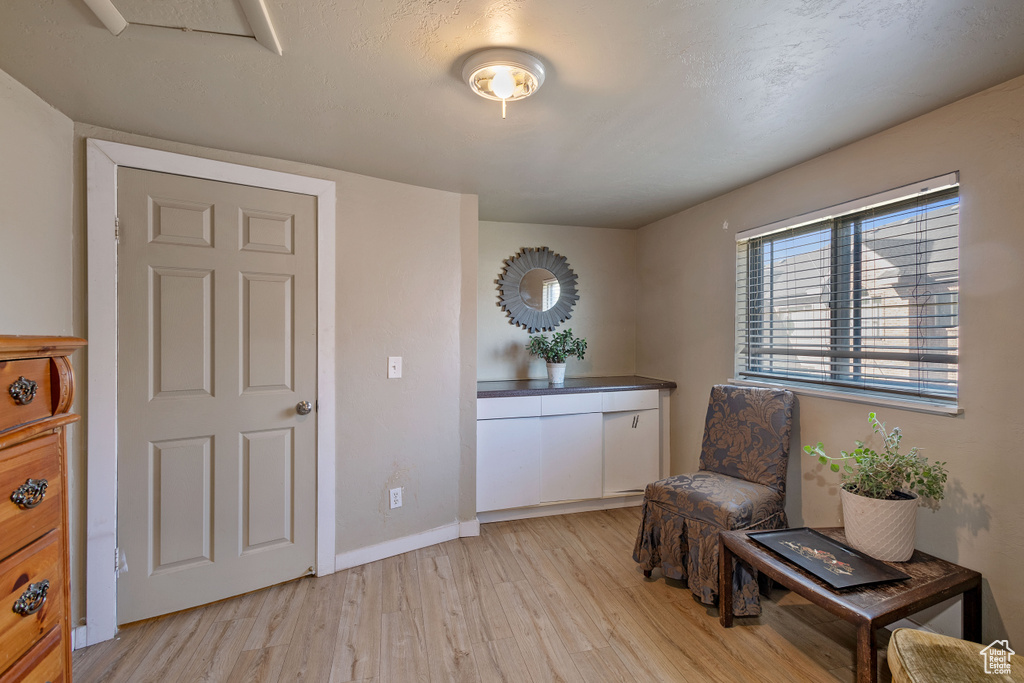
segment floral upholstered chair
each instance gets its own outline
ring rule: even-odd
[[[699,471],[653,482],[646,487],[641,522],[633,554],[648,578],[657,566],[666,577],[686,581],[693,594],[705,604],[715,604],[718,591],[719,531],[740,529],[765,530],[788,527],[784,506],[790,436],[795,396],[788,390],[717,385],[712,388],[705,425]],[[755,616],[760,614],[757,577],[744,563],[737,562],[734,577],[734,616]]]

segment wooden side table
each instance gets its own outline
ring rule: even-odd
[[[719,605],[731,605],[733,599],[732,576],[735,557],[739,558],[787,588],[857,627],[857,644],[855,664],[855,678],[858,683],[874,683],[877,679],[877,649],[875,630],[962,593],[963,639],[975,642],[981,642],[981,574],[916,550],[909,561],[890,564],[912,578],[901,581],[837,590],[763,546],[748,538],[746,531],[725,531],[720,534],[720,582]],[[843,528],[825,528],[818,531],[841,543],[846,542]],[[733,622],[732,610],[720,608],[720,622],[725,627],[731,627]]]

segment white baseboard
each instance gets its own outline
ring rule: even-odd
[[[458,538],[460,537],[460,523],[454,523],[423,532],[374,545],[338,554],[335,561],[335,570],[337,571],[365,564]]]
[[[548,504],[521,508],[483,512],[478,512],[477,518],[479,523],[497,522],[573,513],[638,506],[643,503],[643,494],[609,498],[573,501],[565,503]]]
[[[87,646],[87,628],[85,625],[81,625],[72,629],[70,634],[71,638],[71,648],[73,651]]]
[[[454,523],[412,535],[338,554],[335,559],[335,571],[340,571],[462,537],[479,536],[481,523],[608,509],[637,506],[643,502],[643,495],[630,495],[603,499],[585,500],[515,509],[478,513],[476,519]]]

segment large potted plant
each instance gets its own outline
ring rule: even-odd
[[[553,384],[562,384],[564,381],[566,361],[569,356],[575,356],[583,361],[587,345],[586,339],[574,338],[571,327],[561,332],[555,332],[550,340],[543,334],[530,336],[527,348],[531,354],[544,358],[547,364],[549,382]]]
[[[882,452],[873,450],[860,441],[856,441],[856,448],[852,452],[841,451],[839,456],[828,456],[821,441],[815,446],[804,446],[804,450],[834,471],[843,473],[841,492],[846,539],[851,546],[877,559],[889,561],[907,561],[913,555],[918,502],[922,498],[938,501],[942,499],[947,478],[946,462],[929,462],[915,446],[906,453],[900,453],[901,429],[897,426],[889,432],[873,411],[868,417],[874,433],[883,438]]]

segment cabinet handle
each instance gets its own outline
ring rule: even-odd
[[[41,503],[44,499],[48,483],[46,479],[30,479],[11,494],[10,500],[21,509],[30,509],[35,507]]]
[[[48,591],[50,584],[48,579],[43,581],[31,584],[27,590],[22,594],[14,604],[13,609],[14,612],[24,617],[32,614],[36,612],[42,607],[46,600]]]
[[[31,403],[36,396],[37,388],[37,383],[22,376],[10,385],[9,389],[9,393],[16,403],[20,405],[27,405]]]

